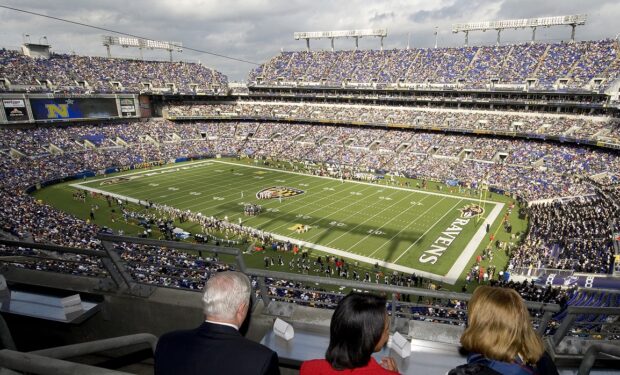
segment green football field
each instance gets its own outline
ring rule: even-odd
[[[377,262],[388,268],[405,272],[413,272],[454,283],[477,250],[489,241],[486,229],[487,222],[495,229],[502,216],[505,204],[500,202],[481,201],[476,197],[451,195],[435,190],[430,191],[389,185],[387,180],[377,183],[346,181],[285,171],[262,166],[223,160],[206,160],[157,169],[137,171],[111,177],[102,177],[86,180],[72,186],[138,200],[153,202],[238,222],[240,218],[244,225],[264,230],[283,240],[287,239],[315,249],[373,264]],[[285,190],[286,198],[259,199],[256,194],[271,187]],[[245,216],[242,209],[246,203],[260,204],[264,210],[257,216]],[[301,233],[295,229],[300,226],[308,226],[308,232]]]

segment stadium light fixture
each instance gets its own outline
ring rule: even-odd
[[[119,37],[102,35],[102,41],[107,50],[108,57],[111,57],[110,47],[113,45],[118,45],[125,48],[139,48],[142,56],[142,49],[156,49],[167,50],[170,54],[170,60],[172,63],[172,52],[183,52],[182,44],[181,42],[161,41],[139,38],[122,36]]]
[[[452,24],[452,32],[457,33],[461,32],[465,33],[465,45],[467,45],[469,32],[474,31],[496,30],[498,33],[497,43],[499,44],[500,40],[501,31],[507,29],[519,29],[532,28],[532,42],[535,38],[536,28],[541,27],[564,26],[571,26],[572,30],[571,35],[571,41],[575,40],[575,30],[577,26],[585,25],[587,18],[586,14],[573,15],[546,17],[535,18],[477,22]]]
[[[363,37],[377,37],[381,38],[381,51],[383,48],[383,40],[387,35],[387,29],[384,28],[380,29],[369,29],[351,30],[329,31],[303,32],[294,32],[293,36],[295,40],[305,39],[308,52],[310,49],[310,39],[331,39],[331,49],[334,50],[334,39],[339,38],[355,38],[356,50],[359,46],[359,39]]]

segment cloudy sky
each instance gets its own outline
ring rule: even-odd
[[[450,33],[453,23],[588,13],[587,25],[577,29],[577,40],[613,38],[620,32],[620,2],[616,0],[504,0],[497,1],[475,0],[395,0],[391,1],[331,0],[121,0],[0,0],[0,4],[159,40],[181,41],[185,46],[261,63],[283,50],[303,50],[306,42],[293,40],[293,32],[377,28],[388,28],[388,36],[384,42],[385,48],[405,48],[409,37],[411,47],[432,47],[434,43],[434,28],[438,28],[438,46],[456,46],[463,43],[463,35]],[[102,31],[87,28],[0,8],[0,47],[18,49],[26,34],[30,35],[30,42],[37,43],[45,36],[55,52],[72,52],[85,55],[105,55],[105,49],[101,44]],[[224,73],[233,81],[243,81],[254,65],[229,60],[187,50],[176,57],[189,61],[199,61]],[[570,37],[570,26],[537,30],[537,40],[565,40]],[[493,44],[497,35],[493,31],[470,33],[470,44]],[[507,30],[502,33],[503,43],[529,40],[531,32]],[[138,57],[139,51],[117,47],[112,50],[113,56]],[[365,38],[360,41],[360,49],[379,48],[379,39]],[[146,58],[167,59],[167,51],[151,51],[143,53]],[[336,49],[350,49],[354,47],[353,40],[336,40]],[[329,49],[329,41],[313,41],[312,48]]]

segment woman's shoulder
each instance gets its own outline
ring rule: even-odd
[[[348,369],[340,371],[335,371],[325,359],[316,359],[303,362],[300,371],[300,375],[310,374],[314,375],[343,374],[375,375],[379,374],[392,375],[398,374],[398,372],[389,371],[380,366],[372,357],[367,366],[352,369]]]
[[[332,369],[329,363],[324,359],[314,359],[312,360],[304,361],[301,366],[300,371],[300,375],[307,374],[320,374],[319,371],[326,372]]]

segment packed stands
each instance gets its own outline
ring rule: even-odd
[[[499,46],[482,46],[451,48],[394,50],[338,51],[333,52],[315,51],[282,52],[251,72],[248,81],[261,85],[283,85],[302,82],[306,85],[340,86],[346,83],[375,84],[379,86],[391,84],[413,84],[426,85],[449,84],[471,89],[485,89],[495,85],[516,85],[539,89],[572,89],[597,90],[608,86],[619,76],[620,50],[616,40],[601,40],[569,43],[529,43]]]
[[[197,63],[149,61],[59,54],[52,54],[49,59],[35,58],[28,57],[17,51],[0,49],[0,79],[5,79],[18,91],[27,91],[31,92],[46,91],[106,93],[122,92],[127,93],[152,92],[207,93],[221,93],[227,91],[227,77],[221,73]]]
[[[620,144],[619,130],[620,120],[606,116],[586,116],[516,112],[444,109],[433,109],[418,107],[375,106],[359,105],[321,104],[254,102],[241,102],[234,104],[172,104],[167,107],[167,117],[181,119],[230,118],[284,119],[302,121],[332,122],[345,124],[391,125],[424,129],[437,129],[453,131],[481,132],[485,131],[508,135],[519,135],[537,138],[542,138],[550,136],[561,137],[565,140],[580,140],[605,141],[611,143]]]
[[[566,202],[559,201],[532,206],[527,209],[531,220],[529,232],[523,243],[512,255],[512,264],[517,267],[527,267],[531,265],[537,268],[570,269],[578,272],[599,273],[611,272],[613,263],[612,220],[620,216],[620,207],[618,200],[620,194],[617,190],[602,191],[593,196],[579,198]]]

